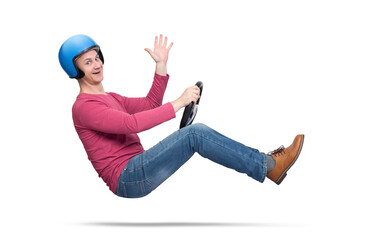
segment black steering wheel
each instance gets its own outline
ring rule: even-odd
[[[200,97],[195,105],[194,102],[192,102],[187,106],[185,107],[183,115],[181,121],[180,125],[180,129],[189,125],[192,124],[193,121],[197,113],[200,99]],[[199,80],[196,84],[197,88],[198,86],[200,90],[200,96],[201,96],[203,88],[203,83],[200,81]]]

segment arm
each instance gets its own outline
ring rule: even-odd
[[[167,67],[168,55],[173,43],[172,43],[167,47],[167,38],[166,36],[163,43],[163,35],[161,34],[158,42],[158,36],[155,37],[154,49],[153,51],[148,48],[143,49],[147,51],[156,63],[156,70],[153,83],[151,88],[148,94],[145,98],[134,98],[118,97],[120,102],[124,105],[128,113],[132,113],[131,114],[151,109],[158,107],[162,105],[163,98],[169,77],[167,73]]]
[[[162,105],[164,93],[169,79],[169,75],[165,76],[160,75],[156,74],[154,76],[154,80],[150,89],[146,97],[142,97],[132,98],[121,96],[122,95],[112,93],[113,97],[115,97],[125,108],[128,113],[132,114],[143,111],[151,109],[158,107]]]
[[[141,112],[134,114],[129,114],[124,112],[109,108],[105,103],[93,100],[82,103],[75,111],[79,126],[100,132],[116,134],[127,134],[138,133],[144,131],[171,119],[175,117],[175,113],[171,103],[164,104],[163,106],[150,110]]]
[[[161,33],[158,42],[158,36],[155,37],[154,52],[147,48],[145,50],[149,53],[156,63],[156,73],[165,76],[167,73],[167,67],[166,67],[168,59],[168,54],[173,44],[172,42],[167,49],[167,38],[166,36],[163,43],[163,37]],[[176,100],[171,102],[175,112],[179,111],[183,107],[187,106],[189,104],[193,101],[196,102],[200,96],[200,90],[197,86],[193,86],[186,89],[184,93]]]

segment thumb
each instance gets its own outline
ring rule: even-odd
[[[143,49],[146,51],[151,55],[152,55],[152,51],[148,48]]]

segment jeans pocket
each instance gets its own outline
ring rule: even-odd
[[[148,180],[142,180],[144,181],[128,182],[124,182],[122,183],[123,187],[122,192],[122,197],[129,198],[138,198],[143,197],[147,195],[152,192],[153,188],[153,184]]]

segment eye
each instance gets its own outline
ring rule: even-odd
[[[88,61],[87,60],[86,65],[90,65],[90,63],[92,62]]]
[[[99,61],[99,57],[96,57],[95,60],[98,61]]]

